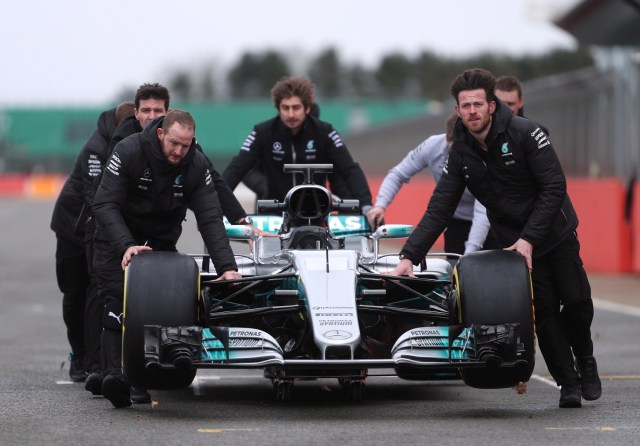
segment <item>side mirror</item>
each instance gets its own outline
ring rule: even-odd
[[[240,240],[254,240],[258,237],[255,233],[253,227],[248,225],[229,225],[225,227],[227,235],[229,239]]]
[[[373,242],[373,257],[362,262],[366,264],[374,264],[377,262],[379,253],[379,242],[381,239],[404,238],[408,237],[413,231],[413,226],[404,224],[389,224],[378,227],[369,237]]]

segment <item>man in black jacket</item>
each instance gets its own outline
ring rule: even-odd
[[[455,109],[459,117],[449,158],[423,217],[401,251],[400,265],[390,274],[413,275],[413,264],[418,265],[451,218],[465,187],[486,207],[492,232],[502,249],[516,251],[524,257],[532,275],[536,327],[540,348],[550,373],[561,388],[560,407],[582,407],[581,397],[592,401],[601,396],[601,385],[593,352],[590,328],[593,316],[593,304],[590,293],[590,286],[579,255],[579,244],[576,231],[578,219],[566,190],[566,180],[560,163],[548,137],[534,122],[512,115],[511,110],[494,96],[495,78],[490,72],[480,69],[465,70],[452,82],[451,92],[456,101]]]
[[[116,407],[126,407],[131,404],[129,387],[122,377],[120,365],[121,351],[121,318],[123,307],[124,271],[133,256],[151,250],[174,251],[182,229],[181,224],[188,208],[194,212],[204,241],[220,279],[227,280],[240,277],[222,220],[222,214],[206,157],[195,148],[195,122],[188,112],[172,109],[167,115],[149,123],[143,131],[122,140],[115,148],[104,171],[93,205],[97,226],[95,238],[95,263],[99,292],[106,301],[103,322],[102,349],[106,364],[102,393]]]
[[[135,107],[134,115],[122,121],[116,130],[111,139],[107,156],[111,154],[116,144],[130,135],[141,132],[152,120],[165,115],[169,109],[169,92],[167,88],[157,83],[147,83],[140,86],[137,91],[134,99]],[[246,219],[247,215],[230,188],[210,163],[210,169],[223,213],[230,222],[238,224],[242,223],[251,224]],[[202,152],[202,148],[196,142],[198,150]],[[262,233],[258,229],[254,228],[255,232]]]
[[[86,189],[91,189],[90,196],[94,196],[90,180],[95,172],[95,154],[105,152],[109,141],[119,122],[129,113],[133,113],[133,103],[122,103],[118,107],[102,112],[98,119],[97,128],[81,149],[55,203],[50,227],[56,233],[56,273],[58,285],[63,295],[63,319],[67,329],[67,337],[71,347],[69,377],[73,382],[81,382],[85,380],[87,373],[100,366],[99,339],[101,330],[101,318],[97,324],[85,320],[86,313],[91,312],[92,296],[95,290],[95,282],[91,277],[90,255],[85,251],[85,240],[93,234],[88,235],[85,226],[88,213],[87,203],[85,203]],[[98,343],[91,342],[97,338]]]
[[[328,163],[333,164],[334,173],[340,176],[349,190],[348,198],[358,199],[365,215],[371,205],[371,194],[363,171],[351,156],[336,130],[331,125],[310,114],[315,95],[313,82],[304,77],[285,77],[278,81],[271,91],[273,101],[279,115],[255,126],[245,141],[238,155],[232,159],[222,176],[232,190],[236,187],[250,169],[259,163],[268,183],[266,198],[282,201],[289,190],[294,186],[301,183],[303,179],[283,172],[283,165],[290,163]],[[326,175],[318,183],[323,185],[326,181]]]
[[[101,177],[103,166],[117,144],[128,136],[141,132],[150,122],[159,117],[165,116],[169,108],[170,100],[170,95],[167,88],[157,83],[145,83],[138,88],[134,100],[134,115],[123,120],[114,131],[106,150],[92,153],[93,169],[93,187],[89,184],[85,189],[87,193],[86,201],[89,209]],[[241,205],[220,175],[209,162],[210,171],[223,213],[229,221],[236,223],[249,223],[246,219],[247,215]],[[93,361],[89,370],[90,372],[85,385],[86,389],[95,395],[101,395],[103,375],[97,363]],[[144,388],[132,388],[131,398],[134,403],[151,403],[151,398]],[[104,303],[98,298],[97,303],[88,308],[88,317],[102,321],[102,316]],[[92,236],[95,228],[90,217],[88,228],[88,234]],[[92,321],[87,320],[88,326],[95,326]],[[262,233],[259,229],[253,228],[258,233]],[[200,146],[196,144],[196,148],[201,151]],[[92,303],[97,299],[91,299]]]

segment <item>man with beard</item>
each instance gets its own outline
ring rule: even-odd
[[[94,261],[100,293],[105,298],[102,344],[106,375],[102,385],[102,393],[116,408],[131,406],[130,389],[121,372],[121,356],[124,271],[133,256],[152,250],[175,251],[187,209],[192,209],[198,222],[198,226],[220,279],[228,280],[240,277],[223,223],[221,209],[207,159],[196,147],[195,134],[195,122],[189,113],[181,110],[171,110],[165,116],[150,122],[143,131],[126,138],[116,145],[104,171],[101,182],[93,202],[93,209],[97,224]]]
[[[274,106],[278,111],[278,116],[256,125],[245,141],[238,155],[234,157],[221,176],[233,191],[237,185],[258,162],[267,181],[265,198],[283,201],[288,191],[294,186],[302,182],[302,178],[283,172],[283,165],[290,163],[306,164],[317,163],[333,164],[334,175],[339,175],[348,189],[347,198],[358,199],[364,215],[371,207],[371,194],[363,171],[351,156],[337,131],[329,123],[322,121],[311,114],[315,93],[315,86],[307,77],[284,77],[275,84],[271,91]],[[326,184],[326,174],[317,183]]]
[[[539,345],[550,373],[561,388],[559,405],[562,409],[582,407],[581,399],[596,400],[601,396],[601,385],[594,356],[590,328],[594,313],[589,282],[579,254],[580,246],[577,235],[578,218],[566,190],[566,178],[550,140],[535,122],[512,115],[512,110],[495,97],[496,80],[492,73],[478,68],[463,71],[451,84],[451,93],[456,102],[455,110],[459,117],[449,158],[422,219],[400,252],[400,263],[390,274],[413,276],[413,265],[418,265],[444,228],[456,207],[465,187],[485,206],[492,233],[501,248],[522,254],[531,273],[534,299],[535,319]]]

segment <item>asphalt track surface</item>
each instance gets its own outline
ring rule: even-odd
[[[199,372],[193,385],[181,391],[152,392],[154,404],[114,410],[104,398],[91,396],[81,385],[68,382],[67,343],[61,315],[61,295],[55,281],[54,258],[55,238],[48,225],[54,202],[0,199],[0,300],[0,445],[134,445],[167,444],[204,445],[387,445],[391,444],[486,445],[518,444],[555,445],[640,445],[640,308],[640,278],[591,276],[597,308],[592,332],[604,387],[602,399],[584,404],[582,409],[558,409],[559,390],[549,379],[542,356],[538,353],[536,368],[525,395],[518,395],[513,389],[481,390],[470,388],[458,381],[410,382],[390,377],[368,377],[364,400],[356,404],[345,399],[335,380],[304,381],[296,383],[293,402],[276,403],[271,385],[258,371],[227,372],[216,370]],[[199,252],[201,244],[190,218],[181,247],[185,252]]]

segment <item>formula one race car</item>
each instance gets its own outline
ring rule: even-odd
[[[277,233],[276,237],[257,237],[251,226],[227,226],[228,238],[252,241],[253,249],[249,255],[235,255],[243,279],[219,282],[209,256],[164,252],[149,252],[134,257],[126,272],[122,367],[129,384],[154,389],[169,389],[189,386],[199,368],[261,368],[273,384],[277,400],[290,400],[295,379],[338,378],[348,399],[361,400],[365,380],[372,370],[410,380],[462,379],[467,385],[479,388],[507,388],[529,379],[534,368],[535,340],[530,275],[523,259],[516,253],[498,250],[463,255],[428,255],[422,265],[414,268],[416,278],[384,274],[398,265],[398,254],[382,254],[381,240],[409,236],[413,228],[408,225],[384,225],[371,232],[356,200],[334,201],[326,188],[312,182],[314,174],[331,171],[331,165],[285,165],[285,171],[304,174],[304,183],[291,189],[283,202],[258,200],[258,215],[253,217],[255,226]]]

